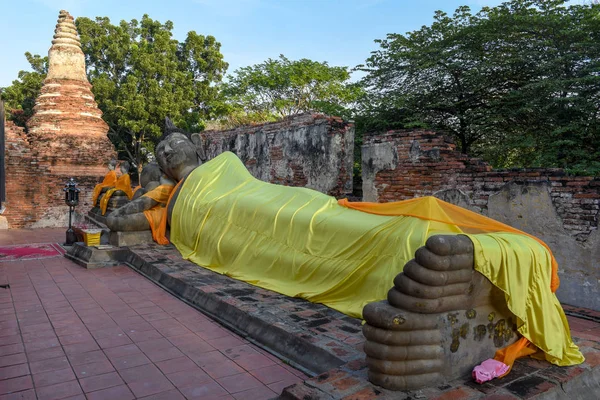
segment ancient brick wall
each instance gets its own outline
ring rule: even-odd
[[[569,176],[562,169],[525,169],[495,170],[481,160],[468,157],[458,152],[452,140],[438,133],[422,130],[394,131],[365,137],[362,152],[363,192],[365,201],[388,202],[429,195],[451,202],[509,224],[541,238],[550,245],[559,263],[562,284],[558,294],[560,300],[569,304],[585,306],[600,309],[600,300],[596,294],[600,289],[600,234],[598,230],[600,203],[600,178]]]
[[[5,123],[5,160],[6,182],[6,210],[3,215],[8,218],[9,227],[21,227],[35,218],[36,208],[34,201],[35,194],[33,190],[35,177],[32,173],[33,171],[31,167],[35,166],[28,140],[23,128],[15,126],[10,120]]]
[[[91,208],[91,196],[94,186],[101,180],[100,176],[104,171],[92,171],[96,175],[90,175],[89,166],[83,165],[79,167],[75,163],[75,159],[84,160],[87,155],[87,148],[83,146],[75,146],[69,150],[73,161],[67,172],[54,160],[60,156],[50,150],[45,152],[36,150],[29,135],[25,133],[23,128],[15,126],[11,121],[7,121],[5,126],[6,142],[5,154],[6,166],[6,209],[3,215],[7,220],[10,228],[57,226],[66,226],[68,222],[66,217],[68,209],[64,202],[64,193],[62,189],[66,182],[66,176],[73,176],[78,183],[80,190],[80,204],[76,209],[84,212]]]
[[[264,181],[291,186],[305,186],[335,196],[346,196],[352,192],[354,125],[339,118],[320,115],[305,114],[278,122],[252,126],[247,126],[225,131],[205,131],[200,134],[201,142],[195,144],[202,147],[208,159],[212,158],[225,151],[234,152],[245,164],[252,175]]]

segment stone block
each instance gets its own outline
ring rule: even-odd
[[[152,234],[150,230],[144,231],[120,232],[109,232],[109,242],[112,246],[119,247],[123,247],[149,243],[153,242]]]
[[[84,243],[78,242],[71,246],[68,250],[65,257],[88,269],[92,269],[113,266],[121,264],[128,261],[130,253],[128,248],[114,248],[116,247],[105,248],[87,247]]]
[[[366,337],[365,350],[368,354],[369,378],[373,383],[391,390],[400,390],[415,389],[450,381],[470,373],[475,366],[487,359],[492,358],[497,350],[509,345],[518,339],[514,317],[505,306],[487,304],[470,309],[458,310],[435,314],[419,314],[397,309],[384,302],[369,304],[370,310],[365,309],[365,318],[369,321],[369,316],[375,309],[377,314],[395,316],[392,320],[418,321],[422,325],[419,330],[387,330],[369,325],[365,325],[364,332]],[[374,357],[380,354],[381,359]]]

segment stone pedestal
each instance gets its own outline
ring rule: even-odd
[[[93,269],[118,265],[128,261],[128,258],[130,253],[128,248],[120,248],[112,247],[104,248],[88,247],[83,243],[77,242],[72,246],[70,247],[65,255],[65,257],[88,269]]]
[[[510,345],[518,339],[516,318],[507,307],[504,293],[478,272],[474,270],[473,244],[466,235],[435,235],[428,239],[425,246],[418,249],[413,260],[406,264],[403,271],[394,280],[394,285],[388,293],[388,300],[368,304],[363,310],[366,360],[369,380],[374,384],[390,390],[409,390],[439,385],[469,373],[474,367],[487,359],[492,358],[497,350]]]
[[[372,322],[363,326],[363,332],[367,340],[364,345],[369,369],[369,380],[376,385],[392,390],[406,390],[438,385],[469,374],[475,366],[488,359],[493,358],[496,351],[516,341],[519,337],[516,327],[516,319],[505,306],[488,304],[469,309],[456,310],[449,312],[433,314],[421,314],[401,310],[384,301],[370,304],[364,309],[364,317]],[[375,322],[389,321],[389,324],[370,325]],[[414,321],[418,321],[418,326],[414,326]]]
[[[119,247],[123,247],[149,243],[153,243],[152,233],[149,229],[145,231],[119,232],[110,232],[109,237],[109,242],[112,246]]]

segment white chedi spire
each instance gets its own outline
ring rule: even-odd
[[[52,44],[48,52],[49,62],[49,67],[46,80],[62,79],[83,81],[87,82],[85,63],[85,58],[81,48],[80,40],[74,23],[74,19],[66,10],[60,10],[58,19]]]

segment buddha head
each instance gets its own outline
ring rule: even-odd
[[[127,174],[128,174],[130,169],[130,163],[126,161],[122,161],[119,165],[119,167],[122,175]]]
[[[178,181],[185,177],[186,174],[199,165],[198,156],[194,145],[186,135],[180,132],[173,132],[164,138],[156,147],[156,155],[157,161],[161,169],[168,177]]]
[[[117,160],[115,159],[111,159],[108,164],[108,169],[111,171],[115,170],[117,165]]]

